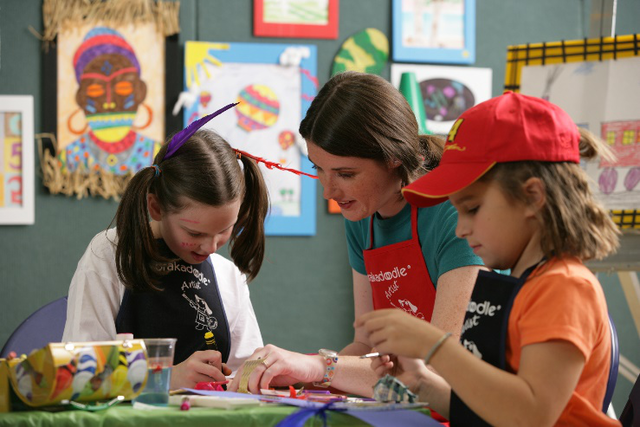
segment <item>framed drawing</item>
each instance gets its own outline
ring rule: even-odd
[[[0,150],[0,224],[33,224],[35,219],[34,210],[34,104],[32,96],[0,96],[0,140],[2,144],[2,150]]]
[[[392,34],[393,60],[399,62],[470,64],[475,62],[475,0],[392,0]]]
[[[475,67],[419,65],[411,64],[391,64],[391,82],[395,87],[399,87],[402,74],[406,72],[411,72],[415,73],[422,97],[426,116],[426,127],[431,133],[445,135],[449,132],[455,121],[463,112],[477,104],[492,98],[492,69]]]
[[[339,0],[254,0],[254,36],[327,39],[337,39],[338,33]]]
[[[318,89],[317,70],[317,47],[312,45],[297,45],[253,43],[220,43],[187,41],[185,48],[185,90],[195,95],[196,101],[184,111],[184,126],[232,102],[240,102],[235,109],[204,126],[214,130],[228,141],[233,147],[288,168],[315,175],[310,162],[299,145],[298,127]],[[266,224],[266,234],[272,236],[301,236],[316,235],[316,184],[315,179],[276,169],[270,169],[260,164],[270,194],[271,208]],[[300,63],[281,65],[281,61],[293,57],[299,58]]]

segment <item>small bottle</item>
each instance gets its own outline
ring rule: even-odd
[[[208,331],[204,334],[204,338],[208,349],[217,351],[218,349],[213,332],[209,331]]]

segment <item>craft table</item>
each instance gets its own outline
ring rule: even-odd
[[[176,407],[171,406],[166,409],[154,410],[141,410],[135,409],[127,402],[102,411],[92,412],[77,410],[70,410],[57,412],[29,411],[0,414],[0,426],[23,427],[67,427],[90,427],[94,426],[107,427],[161,427],[165,426],[170,427],[186,426],[190,427],[233,426],[258,426],[262,427],[275,425],[280,421],[301,408],[285,405],[269,404],[232,410],[194,407],[187,411],[181,411]],[[344,413],[328,411],[327,426],[369,426],[365,422]],[[318,417],[308,420],[305,426],[323,426],[322,420]]]

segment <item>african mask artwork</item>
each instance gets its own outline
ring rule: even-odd
[[[56,11],[55,16],[46,16],[53,23],[45,29],[45,41],[57,37],[57,98],[57,129],[54,142],[54,154],[44,150],[42,164],[44,185],[52,192],[78,196],[95,195],[118,198],[131,176],[141,169],[151,165],[154,157],[165,139],[165,36],[177,33],[177,6],[149,0],[149,7],[137,10],[134,3],[118,0],[75,2],[82,11],[65,17],[61,0],[45,0],[45,10]]]
[[[88,32],[73,57],[74,73],[78,86],[74,96],[78,107],[66,120],[67,129],[78,137],[60,151],[60,158],[64,166],[72,171],[80,167],[86,170],[99,169],[118,175],[134,172],[152,163],[156,141],[143,132],[154,121],[154,108],[144,102],[147,96],[147,85],[141,76],[141,66],[134,50],[118,31],[107,27],[95,27]],[[85,122],[84,127],[77,124],[83,114]],[[147,115],[141,121],[136,120],[138,115]],[[162,103],[155,108],[163,110]]]

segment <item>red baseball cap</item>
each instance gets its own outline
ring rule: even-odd
[[[402,194],[409,203],[422,207],[435,205],[446,200],[449,195],[457,192],[473,183],[489,170],[497,163],[521,161],[568,162],[580,163],[579,145],[580,137],[578,128],[567,113],[557,106],[543,99],[512,92],[507,92],[502,95],[483,102],[467,110],[457,119],[447,137],[442,158],[438,166],[422,177],[402,189]]]

